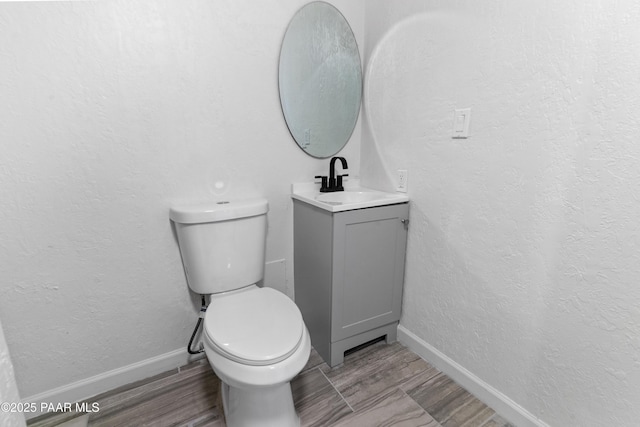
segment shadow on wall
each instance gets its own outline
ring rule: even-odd
[[[435,43],[425,28],[451,32],[453,28],[446,28],[447,16],[441,13],[413,16],[395,24],[383,34],[371,53],[366,66],[363,99],[362,181],[368,186],[386,191],[395,191],[395,168],[408,168],[409,159],[418,160],[418,164],[410,170],[410,182],[415,182],[421,172],[419,159],[428,148],[425,144],[450,124],[450,118],[439,116],[437,122],[434,113],[441,114],[445,102],[445,110],[452,109],[454,104],[444,99],[435,99],[434,94],[443,84],[438,78],[446,79],[439,66],[444,61],[429,49]],[[407,48],[417,46],[417,50]]]
[[[595,425],[600,420],[635,420],[639,409],[627,398],[640,388],[640,375],[636,364],[640,323],[638,315],[637,224],[640,208],[635,192],[639,181],[636,108],[640,92],[636,63],[620,47],[621,40],[640,42],[640,33],[629,25],[628,10],[612,8],[607,14],[598,13],[600,5],[584,4],[575,11],[550,9],[546,4],[520,2],[493,4],[501,10],[484,10],[490,6],[470,2],[442,5],[433,13],[419,12],[399,22],[367,30],[381,32],[368,61],[365,86],[365,135],[362,146],[362,179],[364,185],[392,185],[396,169],[407,169],[411,207],[402,325],[534,414],[562,425]],[[472,107],[470,139],[452,139],[453,110]],[[599,390],[585,396],[583,390]]]
[[[472,29],[480,24],[468,18],[437,12],[432,14],[414,15],[395,24],[383,35],[372,52],[367,67],[365,90],[365,138],[363,142],[363,178],[380,186],[392,182],[395,169],[408,169],[411,204],[411,229],[408,240],[402,324],[424,340],[533,413],[537,413],[534,395],[537,389],[539,359],[545,357],[539,344],[543,338],[545,319],[544,295],[531,295],[526,288],[531,285],[532,277],[527,277],[526,256],[519,247],[521,229],[509,210],[499,209],[498,202],[491,200],[518,187],[493,188],[501,182],[491,182],[492,163],[502,169],[508,163],[497,165],[504,156],[498,143],[478,145],[478,139],[456,140],[451,139],[453,112],[455,108],[469,107],[481,97],[486,102],[496,98],[495,94],[483,97],[482,91],[488,91],[482,70],[469,70],[469,64],[485,63],[490,40],[468,40],[471,30],[461,34],[460,27]],[[450,46],[476,43],[478,48],[465,51],[465,58],[458,58]],[[495,354],[510,354],[517,346],[519,355],[508,364],[496,363]],[[474,131],[483,133],[482,124],[477,122]],[[509,183],[519,180],[516,172]],[[517,389],[517,396],[508,392]]]

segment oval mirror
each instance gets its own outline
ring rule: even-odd
[[[342,149],[349,139],[355,127],[359,112],[362,92],[362,75],[360,58],[356,41],[353,33],[345,18],[333,5],[320,1],[307,4],[296,13],[289,24],[282,43],[279,66],[279,88],[281,104],[285,120],[292,136],[301,149],[313,157],[322,158],[331,157]]]

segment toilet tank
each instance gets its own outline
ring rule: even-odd
[[[268,202],[264,199],[248,199],[211,202],[206,204],[175,206],[170,209],[170,218],[174,221],[183,264],[189,287],[198,294],[212,294],[237,289],[261,281],[264,273]]]

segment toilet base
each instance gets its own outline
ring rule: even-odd
[[[227,427],[300,427],[300,420],[295,410],[290,382],[267,387],[251,388],[237,388],[221,382],[223,406]]]

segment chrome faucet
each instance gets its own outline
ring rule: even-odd
[[[326,176],[317,176],[314,178],[321,178],[322,182],[320,192],[329,192],[344,191],[343,182],[343,177],[348,176],[348,174],[336,175],[335,172],[335,166],[336,160],[340,160],[342,167],[343,171],[349,168],[348,167],[346,159],[342,157],[333,157],[330,162],[330,169],[329,173],[328,182]]]

